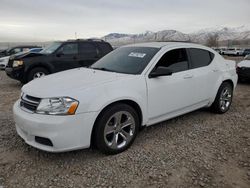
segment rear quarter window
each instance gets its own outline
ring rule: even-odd
[[[191,61],[191,67],[192,69],[197,68],[208,66],[210,64],[214,58],[214,54],[212,52],[205,50],[201,49],[191,48],[190,50],[189,48],[189,53]]]
[[[98,43],[98,45],[102,55],[106,55],[107,54],[113,50],[111,46],[107,43]]]
[[[95,45],[93,43],[81,42],[79,45],[79,54],[84,57],[93,58],[97,56],[97,49]]]

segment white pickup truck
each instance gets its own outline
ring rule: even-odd
[[[221,54],[224,55],[238,56],[242,56],[244,51],[243,49],[235,48],[228,48],[230,49],[226,49],[222,50]]]

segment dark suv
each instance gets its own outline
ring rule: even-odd
[[[249,55],[250,53],[250,49],[245,49],[243,52],[243,56]]]
[[[86,67],[91,65],[99,59],[105,55],[113,50],[112,46],[108,43],[102,40],[96,40],[92,39],[84,40],[79,39],[75,40],[70,40],[63,42],[55,42],[40,52],[38,53],[30,53],[24,57],[10,58],[5,70],[7,75],[12,78],[21,81],[22,83],[26,83],[34,79],[50,74],[70,69],[81,67]]]

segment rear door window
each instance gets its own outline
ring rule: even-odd
[[[191,48],[190,50],[189,48],[189,53],[191,60],[191,67],[192,69],[197,68],[208,66],[212,61],[214,57],[214,54],[206,50],[201,49]]]
[[[112,48],[109,44],[105,43],[100,43],[102,42],[98,43],[99,48],[101,52],[102,57],[103,56],[107,54],[112,51]]]
[[[91,43],[83,42],[85,43],[80,43],[79,46],[79,54],[84,57],[92,58],[96,58],[98,53],[97,49],[95,45]]]

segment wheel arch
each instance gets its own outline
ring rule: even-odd
[[[233,81],[231,79],[227,79],[225,80],[220,84],[225,83],[229,83],[230,85],[231,83],[233,90],[235,86]]]
[[[209,106],[211,106],[213,103],[215,99],[217,94],[220,87],[223,83],[227,83],[226,82],[231,84],[233,89],[234,90],[237,83],[236,83],[231,79],[227,77],[227,78],[222,79],[218,80],[218,81],[215,86],[213,90],[212,97],[211,96],[210,101],[208,105]]]
[[[33,65],[29,66],[25,69],[25,80],[29,79],[28,78],[28,76],[31,70],[35,68],[40,68],[40,67],[45,69],[49,71],[50,74],[53,72],[51,67],[47,64],[41,63],[34,63]]]
[[[139,119],[140,127],[142,127],[143,117],[142,109],[138,103],[133,100],[129,99],[121,99],[123,100],[118,100],[110,103],[100,110],[100,111],[96,118],[94,122],[94,125],[91,132],[91,137],[90,144],[93,145],[94,143],[94,133],[98,119],[99,119],[104,111],[111,106],[115,105],[116,104],[123,103],[121,104],[126,104],[130,106],[137,112]]]
[[[50,73],[52,73],[52,69],[48,64],[40,63],[34,63],[34,64],[28,67],[27,68],[25,71],[27,73],[28,73],[33,69],[39,67],[47,69]]]

